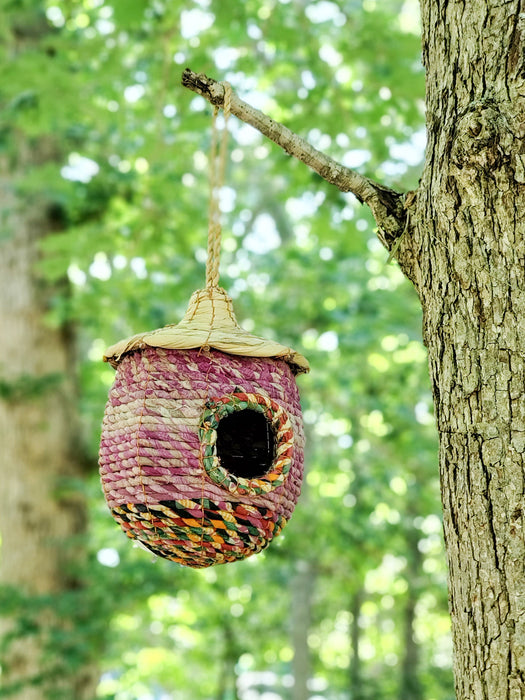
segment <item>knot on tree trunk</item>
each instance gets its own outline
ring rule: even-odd
[[[497,105],[484,102],[471,103],[470,109],[458,120],[451,153],[452,162],[460,169],[471,169],[477,172],[484,172],[488,173],[502,167],[510,161],[510,154],[513,141],[513,135],[510,130],[508,121]]]

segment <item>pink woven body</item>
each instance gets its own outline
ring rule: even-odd
[[[148,348],[126,356],[119,365],[106,407],[100,449],[100,473],[106,500],[115,518],[130,537],[141,540],[152,551],[179,562],[198,567],[245,557],[265,547],[289,519],[299,495],[303,468],[304,439],[298,391],[291,369],[284,361],[228,355],[217,351],[186,350],[182,351]],[[237,402],[247,396],[260,403],[257,408],[281,423],[283,439],[282,454],[292,456],[285,472],[245,485],[210,477],[203,464],[203,414],[208,403],[233,396]]]

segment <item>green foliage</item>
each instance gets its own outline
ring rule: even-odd
[[[29,683],[42,689],[42,697],[70,700],[72,687],[67,685],[67,679],[82,671],[87,663],[95,664],[102,651],[106,625],[104,614],[109,615],[108,607],[100,597],[100,590],[93,587],[52,595],[29,595],[13,587],[1,586],[0,591],[0,606],[4,617],[9,616],[14,623],[2,639],[0,646],[0,659],[14,642],[32,645],[35,639],[39,641],[38,647],[41,657],[35,666],[41,670],[29,679]],[[0,685],[0,697],[11,697],[13,693],[19,691],[18,683],[4,684]],[[98,610],[99,615],[93,615],[93,610]]]
[[[12,381],[0,380],[0,400],[12,401],[11,402],[24,400],[35,399],[50,391],[56,391],[58,386],[64,379],[64,375],[59,373],[53,373],[39,376],[30,374],[23,374]]]
[[[315,578],[307,637],[312,659],[311,688],[325,700],[351,697],[352,627],[359,624],[361,697],[398,698],[404,649],[403,624],[408,603],[415,603],[414,633],[419,649],[418,673],[425,700],[453,697],[435,436],[419,308],[415,294],[375,238],[369,213],[242,123],[230,119],[230,162],[227,171],[221,281],[235,299],[238,317],[248,329],[296,348],[310,358],[312,374],[299,378],[308,442],[304,494],[289,525],[268,551],[246,562],[204,571],[185,570],[133,548],[107,514],[94,474],[87,487],[91,505],[90,566],[81,574],[88,587],[52,604],[68,626],[48,634],[63,674],[96,657],[102,673],[97,697],[110,699],[196,698],[261,697],[264,689],[291,699],[293,583],[304,562]],[[48,317],[51,323],[74,322],[79,337],[80,412],[95,466],[100,420],[114,370],[99,361],[105,347],[124,336],[180,320],[192,291],[204,285],[210,106],[178,85],[184,65],[230,82],[237,92],[337,159],[392,186],[414,189],[421,156],[423,73],[419,58],[418,7],[412,0],[381,3],[374,0],[227,2],[51,0],[8,2],[0,99],[0,150],[15,170],[14,187],[26,199],[42,198],[59,213],[62,231],[43,240],[38,272],[52,282],[68,277],[71,288],[68,297],[58,297]],[[22,145],[37,139],[52,139],[55,157],[36,169],[24,169]],[[10,598],[19,636],[31,632],[32,610],[52,602]],[[360,600],[358,621],[354,601]]]

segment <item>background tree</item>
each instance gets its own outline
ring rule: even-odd
[[[82,434],[91,458],[92,478],[67,483],[90,502],[89,536],[74,543],[86,550],[89,566],[75,569],[85,586],[68,595],[23,598],[24,615],[9,588],[3,597],[22,645],[43,604],[59,605],[62,619],[77,613],[50,640],[65,674],[73,677],[96,656],[101,666],[97,697],[116,698],[256,697],[268,691],[287,699],[300,692],[327,698],[393,698],[407,692],[409,660],[418,659],[410,692],[426,699],[452,697],[434,436],[416,296],[373,236],[373,220],[357,203],[269,145],[252,129],[231,119],[231,164],[223,199],[225,213],[222,282],[235,298],[238,317],[261,334],[304,348],[314,370],[301,384],[310,447],[304,497],[284,535],[263,555],[238,565],[199,572],[183,570],[132,548],[112,522],[101,497],[95,469],[100,419],[113,371],[99,362],[103,349],[118,338],[179,319],[193,290],[203,283],[210,107],[178,86],[180,71],[186,63],[230,81],[238,92],[341,161],[399,189],[414,190],[423,147],[423,88],[417,4],[409,2],[252,2],[83,2],[16,0],[4,4],[10,22],[3,22],[5,68],[1,87],[3,152],[13,158],[19,143],[33,144],[51,134],[57,154],[17,174],[11,165],[5,181],[23,206],[39,201],[61,230],[38,245],[39,265],[23,268],[29,279],[40,278],[43,300],[51,294],[44,321],[49,330],[75,326]],[[311,573],[309,626],[293,625],[294,583],[305,570]],[[45,36],[12,50],[17,40],[13,16],[42,17]],[[45,654],[36,661],[35,685],[51,667]],[[9,524],[1,510],[2,558],[6,560]],[[2,481],[17,477],[3,460]],[[67,276],[70,289],[58,293],[55,286]],[[2,692],[9,691],[3,655]],[[63,537],[54,540],[57,555],[64,552]],[[40,467],[49,475],[51,462]]]
[[[35,700],[50,692],[53,698],[92,698],[98,680],[97,669],[75,643],[69,643],[69,657],[76,673],[64,673],[63,640],[64,629],[81,621],[85,610],[78,608],[78,591],[83,588],[84,551],[78,539],[86,529],[86,502],[73,481],[85,477],[85,458],[79,440],[76,406],[75,344],[70,324],[55,326],[44,321],[59,295],[65,294],[63,282],[47,283],[37,269],[41,254],[39,246],[45,237],[62,228],[61,209],[44,195],[28,198],[23,192],[24,180],[49,168],[56,169],[64,144],[60,144],[48,130],[26,131],[17,124],[16,115],[38,115],[40,96],[30,87],[5,105],[6,120],[2,128],[2,150],[0,154],[0,201],[2,220],[0,267],[0,322],[4,339],[0,376],[0,419],[2,482],[0,490],[1,534],[0,582],[5,584],[1,597],[2,648],[6,649],[2,664],[3,694]],[[5,35],[5,56],[15,62],[31,55],[45,55],[49,27],[42,11],[27,11],[21,6],[2,27]]]

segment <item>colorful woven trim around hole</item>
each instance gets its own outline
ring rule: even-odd
[[[272,491],[284,483],[291,469],[294,439],[292,427],[285,409],[268,397],[258,394],[238,392],[220,398],[207,401],[205,410],[202,415],[199,430],[201,461],[208,475],[213,481],[233,494],[242,495],[258,495]],[[248,409],[262,413],[272,426],[275,435],[276,447],[276,455],[271,469],[262,476],[250,478],[245,478],[234,475],[221,466],[216,447],[218,425],[221,419],[235,412]]]

